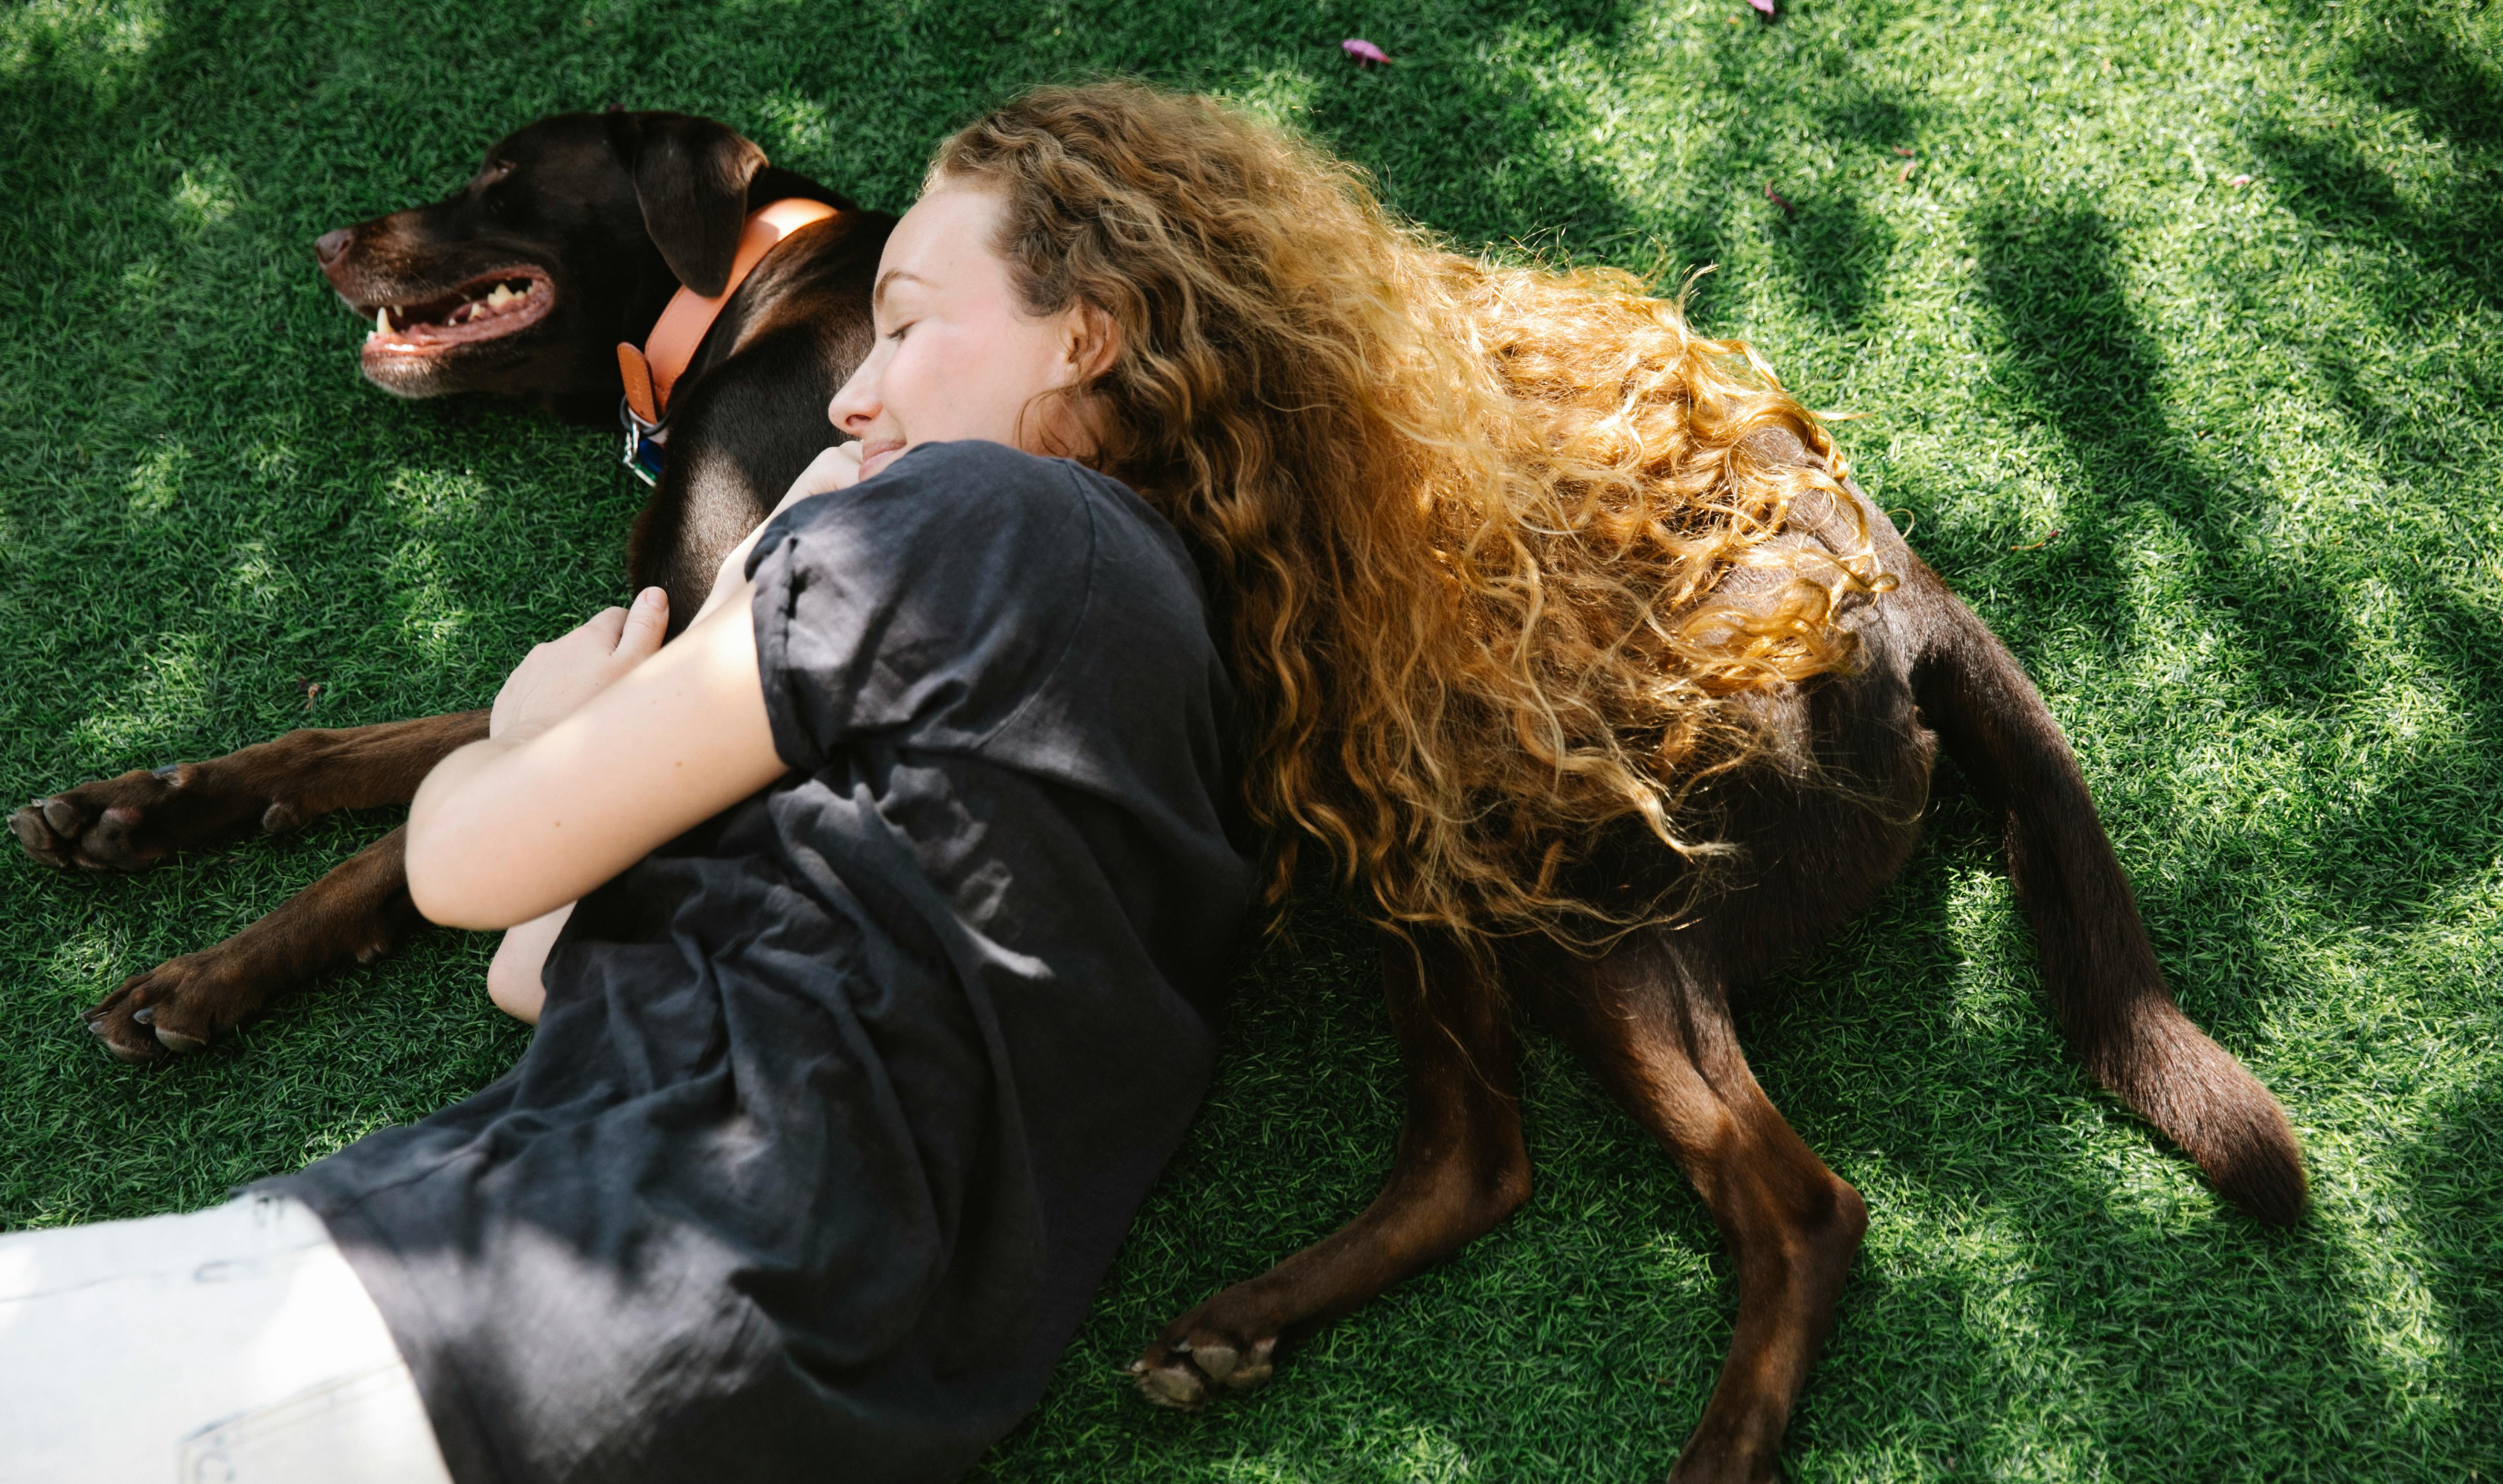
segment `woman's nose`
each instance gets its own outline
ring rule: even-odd
[[[865,394],[856,379],[839,390],[830,402],[827,416],[835,428],[856,436],[876,416],[877,408],[874,398]]]

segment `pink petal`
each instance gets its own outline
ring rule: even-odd
[[[2229,179],[2227,183],[2230,187],[2238,189],[2251,184],[2253,177],[2246,174],[2238,174]]]
[[[1779,207],[1787,216],[1795,211],[1794,204],[1774,190],[1768,182],[1765,188],[1765,194],[1767,199]]]
[[[1774,0],[1748,0],[1752,7],[1768,17],[1775,16],[1775,5]]]
[[[1365,39],[1350,38],[1340,44],[1343,52],[1360,63],[1389,63],[1391,59],[1375,44]]]

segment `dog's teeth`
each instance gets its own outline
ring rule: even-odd
[[[508,288],[498,283],[487,297],[487,303],[492,308],[500,308],[516,296]]]
[[[376,319],[376,334],[388,334],[393,332],[394,327],[391,320],[390,308],[386,305],[378,307]]]

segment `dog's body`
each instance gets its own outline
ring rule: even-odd
[[[1410,1087],[1394,1171],[1374,1204],[1337,1234],[1177,1319],[1135,1367],[1150,1399],[1182,1406],[1265,1380],[1278,1352],[1456,1250],[1519,1208],[1530,1189],[1513,1085],[1515,1003],[1547,1020],[1687,1170],[1732,1249],[1741,1292],[1737,1329],[1718,1388],[1676,1470],[1678,1479],[1766,1479],[1867,1221],[1861,1198],[1800,1141],[1755,1085],[1732,1030],[1730,996],[1864,908],[1907,856],[1940,742],[1997,810],[2062,1027],[2088,1069],[2177,1140],[2232,1197],[2264,1219],[2294,1221],[2306,1200],[2297,1146],[2275,1100],[2176,1009],[2073,756],[2012,656],[1853,490],[1854,509],[1800,510],[1787,538],[1847,551],[1864,523],[1898,588],[1850,611],[1864,660],[1855,672],[1767,697],[1766,715],[1807,768],[1754,770],[1720,787],[1716,818],[1736,863],[1691,883],[1674,858],[1634,842],[1603,866],[1634,891],[1695,887],[1680,930],[1639,932],[1596,959],[1515,945],[1489,966],[1432,939],[1386,951],[1386,982]],[[324,238],[325,271],[360,314],[402,303],[446,318],[442,335],[393,326],[366,348],[367,375],[402,396],[480,389],[535,400],[566,416],[605,416],[618,395],[612,345],[640,338],[678,283],[716,288],[740,213],[781,195],[827,199],[844,215],[790,237],[735,295],[676,393],[667,470],[629,546],[633,580],[669,588],[674,614],[693,612],[721,559],[832,435],[823,409],[867,348],[870,279],[889,222],[779,171],[721,125],[670,115],[611,115],[548,119],[501,143],[461,195]],[[217,761],[93,783],[20,811],[12,824],[30,852],[55,865],[132,869],[218,836],[407,799],[435,760],[485,731],[484,711],[343,732],[301,732]],[[136,977],[89,1016],[119,1053],[138,1057],[206,1042],[332,962],[386,952],[411,926],[396,831],[235,939]],[[530,316],[506,333],[466,333],[481,315]],[[489,309],[465,309],[494,283],[508,292]],[[1814,456],[1792,441],[1763,452],[1801,462]]]

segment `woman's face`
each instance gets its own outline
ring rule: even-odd
[[[1034,406],[1037,397],[1099,371],[1112,354],[1102,335],[1087,333],[1091,318],[1080,306],[1044,319],[1027,315],[1007,264],[992,249],[1002,205],[996,194],[977,187],[943,184],[926,193],[898,223],[882,253],[874,297],[874,348],[829,405],[831,422],[861,442],[861,478],[870,477],[917,444],[970,438],[990,440],[1047,455],[1086,452],[1080,415],[1061,397]]]

